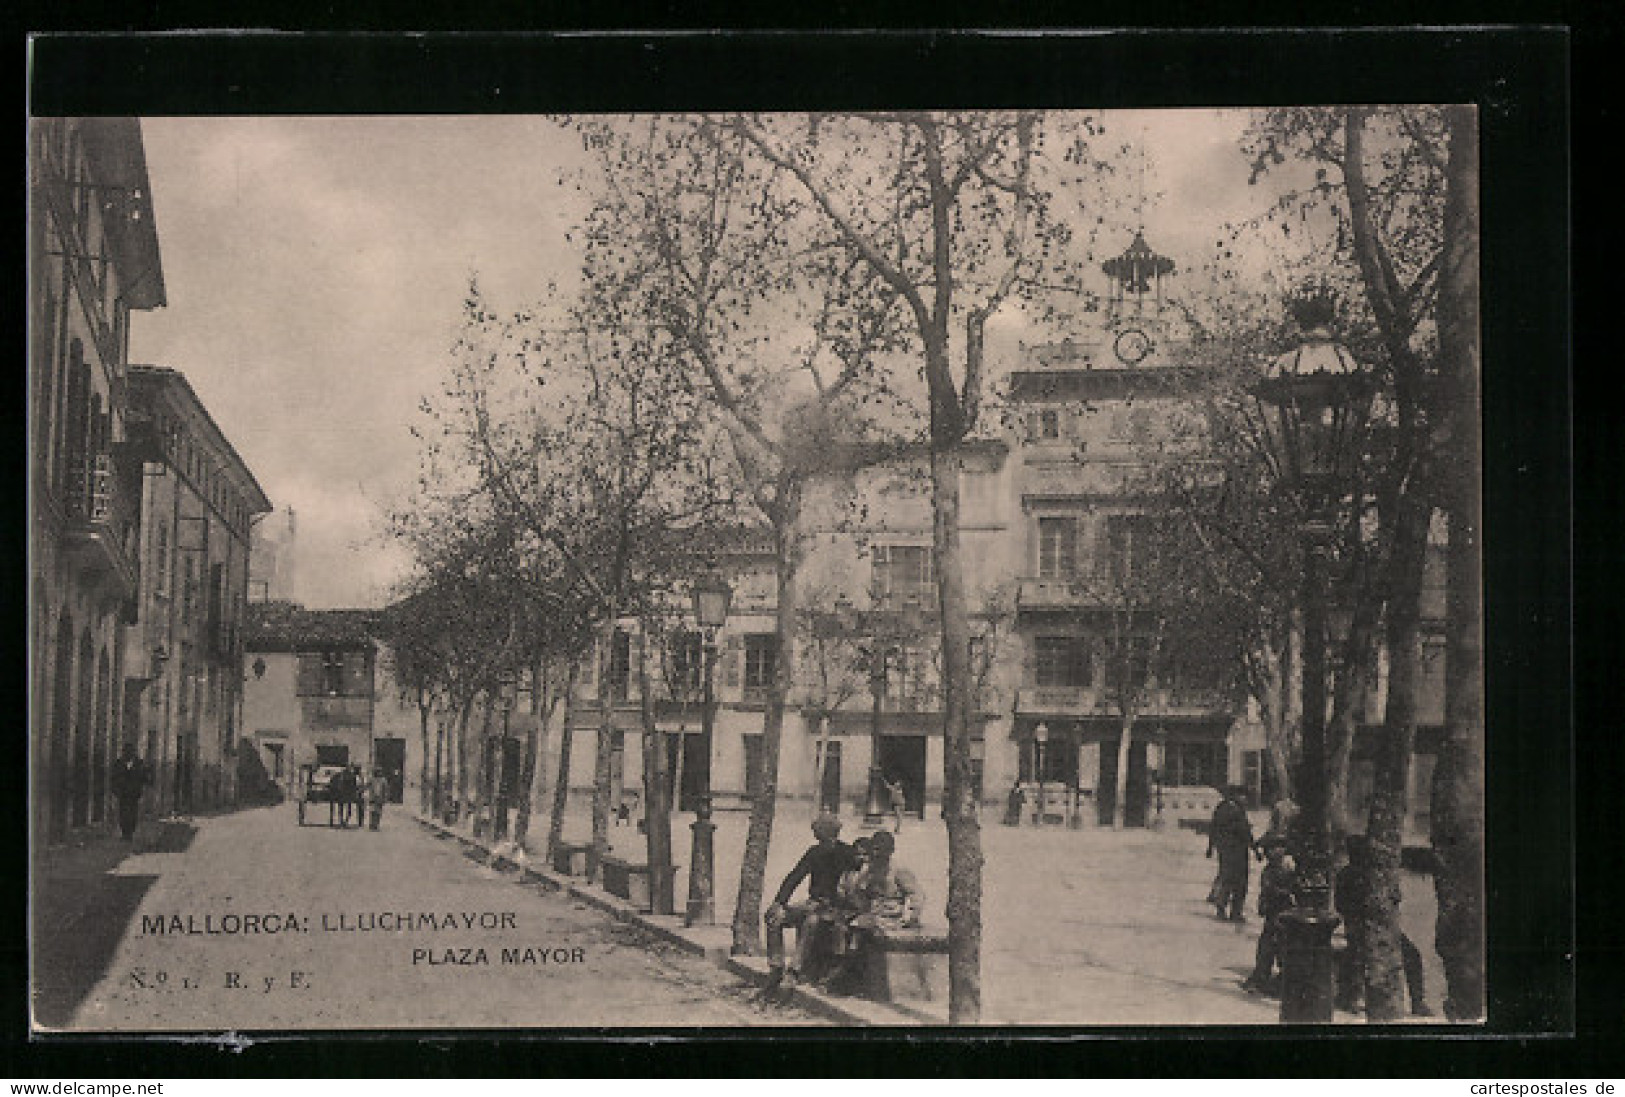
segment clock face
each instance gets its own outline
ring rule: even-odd
[[[1129,365],[1137,364],[1148,356],[1153,348],[1152,341],[1146,333],[1138,329],[1126,329],[1119,334],[1114,343],[1114,352],[1121,361]]]

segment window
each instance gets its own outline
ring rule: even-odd
[[[182,581],[181,619],[183,624],[190,625],[192,621],[196,592],[196,563],[192,555],[186,555],[184,563]]]
[[[1041,774],[1043,782],[1073,786],[1078,782],[1080,745],[1076,739],[1057,736],[1052,729],[1047,740],[1043,745],[1030,738],[1021,753],[1019,765],[1020,779],[1023,783],[1032,782],[1037,774]]]
[[[1072,578],[1076,571],[1079,521],[1076,517],[1040,517],[1038,521],[1039,561],[1039,574],[1040,578],[1057,579]]]
[[[1093,684],[1092,653],[1088,639],[1076,636],[1040,636],[1034,638],[1034,684],[1040,687],[1087,687]]]
[[[1147,548],[1149,537],[1149,521],[1146,515],[1108,515],[1105,527],[1105,545],[1101,557],[1101,568],[1105,576],[1119,583],[1126,583],[1141,577],[1147,562]]]
[[[905,644],[890,652],[886,664],[885,695],[888,699],[914,709],[930,707],[935,701],[935,669],[933,653],[926,648],[910,646]]]
[[[365,650],[345,651],[326,650],[299,652],[297,659],[297,693],[301,696],[337,696],[360,697],[368,696],[371,690],[369,657]]]
[[[1149,681],[1152,643],[1150,637],[1129,637],[1107,656],[1107,683],[1113,690],[1132,693],[1144,689]]]
[[[321,692],[331,696],[343,693],[344,677],[344,663],[342,654],[329,652],[321,655]]]
[[[154,588],[156,594],[167,595],[169,586],[170,568],[169,535],[169,527],[161,522],[155,525],[155,544],[154,553],[155,559]]]
[[[1166,786],[1215,786],[1228,784],[1226,745],[1222,742],[1170,742],[1165,745],[1162,783]]]
[[[1162,685],[1180,692],[1202,692],[1219,690],[1224,687],[1227,674],[1227,665],[1220,652],[1210,649],[1187,649],[1168,654],[1159,673]]]
[[[747,696],[760,696],[765,694],[772,684],[776,664],[777,648],[777,635],[770,633],[745,635],[745,661],[744,688]]]
[[[877,545],[872,548],[873,565],[872,590],[877,601],[899,603],[914,599],[927,603],[935,587],[930,548],[926,546]]]
[[[631,638],[628,632],[618,629],[613,633],[606,684],[614,700],[625,700],[629,697]]]
[[[1034,417],[1033,426],[1033,441],[1058,441],[1061,436],[1061,412],[1057,409],[1040,409]]]
[[[697,695],[702,687],[703,647],[701,634],[693,631],[678,631],[668,637],[666,669],[667,682],[674,695],[679,697]]]

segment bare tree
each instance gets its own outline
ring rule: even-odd
[[[1398,918],[1401,844],[1420,675],[1421,590],[1428,542],[1451,462],[1460,462],[1453,474],[1476,480],[1477,463],[1445,443],[1460,389],[1440,384],[1441,283],[1447,252],[1458,276],[1476,260],[1475,239],[1462,219],[1445,216],[1451,146],[1443,111],[1435,107],[1357,107],[1271,111],[1253,131],[1248,144],[1260,172],[1290,157],[1316,166],[1316,182],[1310,193],[1286,198],[1281,207],[1318,212],[1335,226],[1336,241],[1329,258],[1353,273],[1364,304],[1365,339],[1355,350],[1377,366],[1385,384],[1368,449],[1366,483],[1374,509],[1368,577],[1354,609],[1380,630],[1389,670],[1368,831],[1372,849],[1372,907],[1367,923],[1367,1016],[1379,1022],[1399,1017],[1403,1000]]]

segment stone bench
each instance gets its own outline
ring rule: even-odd
[[[946,933],[924,928],[880,931],[872,939],[872,947],[864,952],[862,994],[875,1000],[888,1002],[904,999],[946,1003],[948,999],[948,938]]]
[[[652,875],[648,864],[631,862],[614,856],[605,856],[601,863],[602,885],[607,892],[631,903],[637,910],[647,913],[653,911]]]
[[[575,843],[560,841],[553,850],[552,865],[554,871],[564,875],[577,876],[585,876],[589,873],[587,867],[588,857],[592,847],[589,843]]]

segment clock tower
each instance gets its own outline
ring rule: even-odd
[[[1113,364],[1121,368],[1134,368],[1146,363],[1166,333],[1163,318],[1164,295],[1163,280],[1174,273],[1174,260],[1154,252],[1145,242],[1142,230],[1137,230],[1131,243],[1123,253],[1104,262],[1101,268],[1111,281],[1107,301],[1106,326]]]

